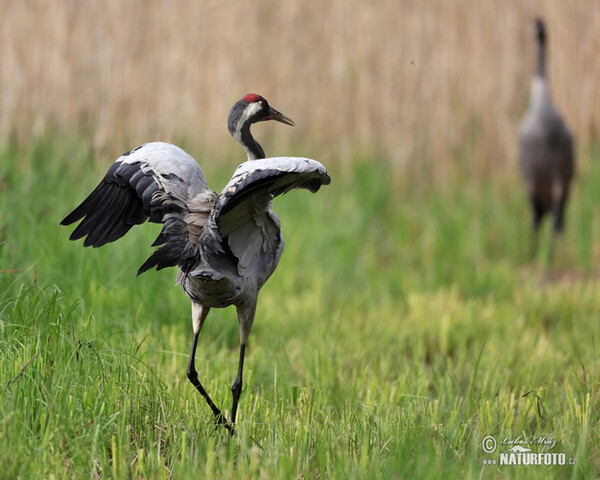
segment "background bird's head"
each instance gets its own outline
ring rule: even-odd
[[[274,120],[294,127],[294,123],[291,119],[270,106],[265,98],[256,94],[251,93],[246,95],[232,106],[228,116],[228,127],[231,134],[235,137],[235,134],[239,132],[245,127],[249,127],[251,124],[262,121]]]

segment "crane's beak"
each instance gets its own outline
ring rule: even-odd
[[[271,107],[269,107],[268,115],[264,118],[265,122],[267,120],[274,120],[283,123],[287,125],[293,126],[296,124],[290,118]]]

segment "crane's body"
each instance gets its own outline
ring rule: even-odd
[[[245,347],[254,319],[259,291],[275,270],[283,252],[284,243],[279,220],[272,208],[272,199],[292,189],[304,188],[314,192],[331,181],[327,172],[321,164],[311,159],[292,157],[265,158],[262,148],[251,136],[249,128],[253,122],[271,119],[293,125],[291,120],[270,107],[261,96],[249,94],[233,106],[228,119],[229,131],[244,147],[248,155],[248,161],[240,165],[219,196],[210,189],[202,170],[196,161],[179,147],[163,142],[148,143],[126,153],[115,162],[96,189],[61,223],[67,225],[82,220],[71,236],[72,241],[86,236],[84,246],[98,247],[118,239],[134,225],[148,221],[164,224],[153,246],[160,246],[139,269],[140,274],[152,268],[180,267],[176,279],[192,302],[192,319],[194,336],[188,369],[188,378],[206,399],[217,419],[233,432],[233,428],[214,404],[198,379],[194,364],[198,336],[210,309],[234,305],[237,310],[241,344],[238,375],[232,388],[233,402],[231,417],[234,424],[241,387]]]
[[[518,149],[520,170],[525,184],[527,194],[533,210],[533,229],[537,231],[544,216],[551,211],[554,220],[553,227],[555,233],[559,234],[563,231],[564,221],[564,208],[568,197],[570,185],[574,174],[574,143],[571,133],[553,104],[546,72],[546,32],[544,24],[541,20],[536,20],[536,29],[538,48],[538,58],[536,72],[532,80],[529,108],[520,124]]]

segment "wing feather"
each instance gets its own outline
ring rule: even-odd
[[[180,148],[167,143],[155,142],[143,145],[121,156],[110,168],[101,182],[81,204],[65,217],[61,224],[66,226],[81,220],[71,235],[71,241],[85,237],[84,246],[98,247],[121,238],[134,226],[145,222],[162,223],[163,227],[153,246],[160,246],[139,270],[138,274],[156,266],[158,269],[177,265],[188,270],[193,267],[199,256],[198,242],[193,243],[192,239],[198,237],[198,230],[204,226],[217,196],[209,189],[202,170],[195,160]],[[202,208],[196,207],[200,201]]]
[[[311,159],[291,157],[276,157],[259,160],[251,160],[240,165],[229,182],[219,196],[208,221],[209,228],[203,230],[201,240],[202,246],[206,251],[220,253],[230,251],[237,259],[240,274],[251,265],[263,268],[257,260],[266,252],[272,252],[275,258],[265,258],[264,261],[276,264],[283,245],[280,230],[279,220],[270,207],[272,199],[293,189],[304,188],[316,193],[322,185],[330,184],[330,178],[324,166]]]

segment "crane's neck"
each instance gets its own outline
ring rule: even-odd
[[[544,30],[538,34],[537,42],[538,48],[538,55],[535,75],[532,80],[530,102],[531,108],[537,111],[543,111],[552,110],[553,106],[546,71],[546,36]]]
[[[537,75],[535,75],[531,83],[530,106],[533,110],[540,111],[553,110],[553,104],[550,89],[548,83],[545,78]]]
[[[546,42],[545,38],[538,38],[538,56],[536,70],[536,75],[545,78],[546,76]]]
[[[240,139],[239,141],[246,151],[249,160],[254,160],[261,159],[265,158],[265,154],[260,144],[255,140],[250,131],[250,123],[245,123],[242,127],[240,131]]]
[[[230,132],[236,141],[237,141],[242,145],[246,152],[249,160],[265,159],[265,154],[260,144],[255,140],[250,131],[250,122],[245,122],[238,128]]]

